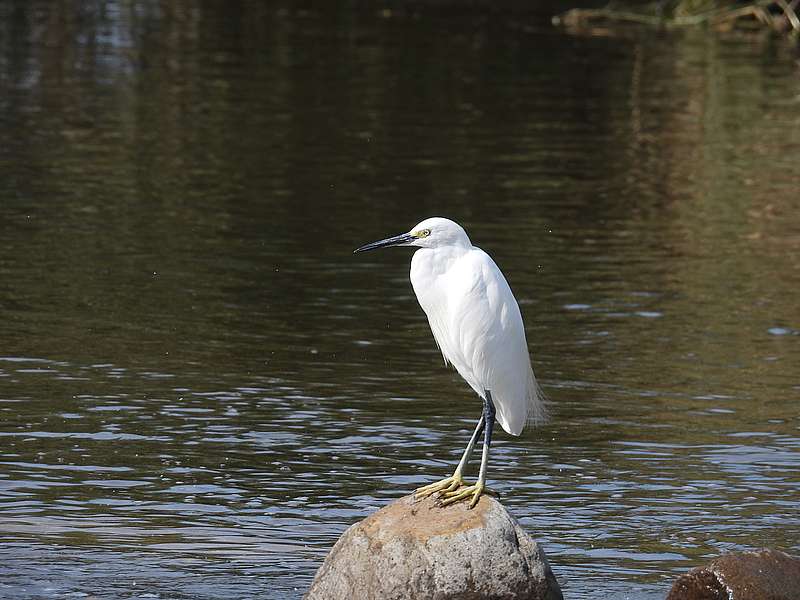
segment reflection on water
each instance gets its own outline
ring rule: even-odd
[[[800,144],[798,70],[785,49],[768,41],[687,36],[648,40],[574,39],[549,30],[546,14],[366,9],[222,4],[107,2],[78,11],[58,3],[13,3],[0,6],[0,340],[0,507],[0,595],[7,597],[300,597],[328,548],[347,526],[385,503],[452,470],[481,406],[452,371],[446,371],[407,280],[407,250],[353,257],[352,248],[438,213],[457,219],[504,269],[522,306],[537,372],[554,404],[554,422],[517,439],[498,434],[489,477],[513,512],[546,549],[569,598],[662,598],[674,574],[723,551],[768,546],[799,553],[800,359],[800,229],[795,158]]]

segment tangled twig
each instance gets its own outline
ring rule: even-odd
[[[800,17],[798,17],[797,10],[800,0],[761,0],[738,7],[718,9],[694,14],[674,16],[670,18],[631,11],[623,11],[611,8],[597,9],[574,9],[553,18],[554,24],[568,28],[577,29],[595,26],[600,23],[615,22],[637,25],[676,28],[699,25],[707,23],[720,28],[731,28],[742,18],[752,18],[773,30],[783,32],[789,29],[796,35],[800,34]],[[779,11],[779,15],[774,15],[773,11]]]

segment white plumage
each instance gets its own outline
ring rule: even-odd
[[[443,218],[436,217],[422,221],[411,231],[430,230],[432,234],[421,241],[436,244],[423,246],[414,253],[411,263],[410,277],[416,296],[427,317],[435,339],[446,361],[451,364],[479,396],[485,397],[485,390],[490,390],[497,412],[497,420],[507,433],[519,436],[528,420],[539,422],[545,418],[544,404],[532,370],[521,313],[507,281],[494,261],[486,252],[472,245],[465,231],[458,224]]]
[[[410,232],[360,247],[357,252],[398,245],[419,247],[411,261],[410,277],[416,296],[427,317],[435,339],[444,357],[483,400],[483,413],[458,466],[452,476],[415,490],[419,497],[441,492],[445,505],[471,497],[470,508],[476,505],[485,489],[486,473],[493,426],[496,419],[505,431],[513,435],[520,435],[527,421],[540,422],[546,418],[545,404],[532,370],[520,309],[503,274],[489,255],[472,244],[461,226],[447,219],[436,217],[419,222]],[[484,438],[479,481],[474,485],[465,485],[462,475],[477,441],[483,432]]]

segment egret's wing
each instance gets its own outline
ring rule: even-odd
[[[456,348],[458,360],[465,368],[458,371],[481,396],[489,389],[497,410],[498,421],[507,432],[517,435],[521,432],[527,420],[539,420],[544,416],[542,399],[532,371],[523,322],[518,304],[503,274],[488,254],[476,248],[462,258],[452,271],[453,282],[450,295],[450,345]],[[456,360],[450,360],[458,367]]]
[[[505,278],[491,257],[477,247],[453,258],[444,272],[428,252],[417,251],[412,259],[411,280],[418,299],[427,316],[432,332],[446,362],[452,364],[477,394],[483,397],[487,389],[491,391],[499,423],[508,432],[518,436],[528,419],[539,420],[543,415],[543,405],[531,368],[522,320],[518,305]]]

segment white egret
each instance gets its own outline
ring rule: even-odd
[[[470,498],[470,509],[476,505],[486,488],[486,472],[495,418],[508,434],[519,435],[527,422],[541,422],[546,418],[545,402],[532,370],[520,308],[503,274],[489,255],[473,245],[462,227],[447,218],[434,217],[422,221],[406,233],[362,246],[355,253],[391,246],[414,246],[419,248],[411,259],[410,278],[415,294],[428,319],[434,337],[447,363],[451,364],[483,401],[482,415],[452,476],[415,490],[417,498],[440,492],[445,505]],[[463,473],[481,433],[484,433],[481,464],[477,483],[469,485],[463,480]]]

